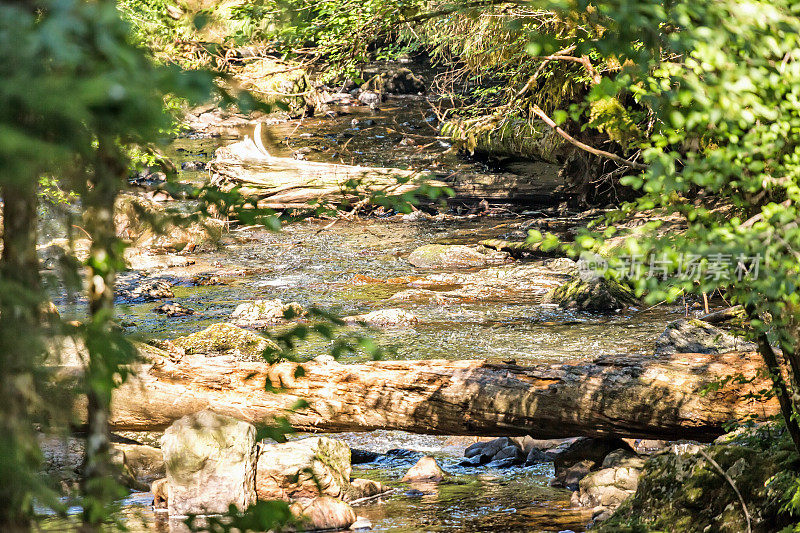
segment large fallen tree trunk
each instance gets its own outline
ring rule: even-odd
[[[539,162],[518,163],[523,166],[518,174],[512,172],[485,174],[457,172],[439,176],[402,169],[357,166],[297,160],[272,156],[261,143],[262,127],[260,122],[256,127],[252,138],[245,136],[244,140],[219,148],[211,164],[212,176],[211,183],[223,189],[237,187],[244,196],[254,199],[259,207],[276,209],[295,208],[308,208],[310,200],[337,203],[346,200],[352,202],[373,195],[398,196],[418,189],[422,183],[432,187],[450,187],[458,200],[518,201],[557,202],[561,197],[553,191],[563,182],[558,176],[558,167],[549,163]]]
[[[310,200],[337,203],[347,200],[352,202],[371,195],[398,196],[418,189],[423,180],[421,173],[400,169],[366,167],[304,161],[272,156],[261,143],[261,122],[256,127],[252,140],[248,135],[243,140],[218,149],[211,167],[213,175],[211,183],[224,189],[237,186],[242,194],[257,201],[259,207],[279,209],[288,208],[308,208]],[[444,187],[444,183],[428,179],[428,185]]]
[[[591,362],[568,365],[542,365],[524,367],[476,361],[392,361],[345,365],[336,363],[282,363],[271,366],[259,363],[215,364],[213,357],[180,364],[159,357],[114,394],[111,424],[113,430],[161,430],[180,417],[206,408],[256,423],[270,423],[275,416],[286,415],[297,430],[328,432],[392,429],[431,434],[496,436],[530,434],[543,438],[613,435],[650,438],[711,440],[724,432],[724,423],[751,416],[760,419],[778,413],[777,402],[758,403],[746,395],[769,385],[758,373],[761,361],[756,354],[732,353],[720,355],[682,354],[657,357],[608,356]],[[716,380],[738,375],[755,378],[751,384],[730,380],[714,392],[700,393]],[[310,407],[292,412],[288,411],[300,399],[308,400]],[[284,389],[281,393],[265,392],[265,383]]]

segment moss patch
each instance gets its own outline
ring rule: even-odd
[[[262,360],[261,354],[268,347],[278,350],[278,346],[272,341],[252,332],[228,323],[216,323],[201,331],[184,337],[179,337],[173,341],[175,345],[185,350],[187,354],[204,354],[209,356],[228,355],[240,360]]]
[[[572,308],[583,311],[607,312],[635,305],[637,300],[630,288],[615,281],[603,278],[599,278],[595,280],[585,281],[580,278],[576,278],[548,292],[543,299],[543,303],[555,303],[564,308]]]
[[[741,504],[730,485],[713,465],[695,449],[689,448],[685,453],[663,452],[648,460],[640,478],[637,493],[629,499],[605,522],[596,531],[605,532],[664,531],[705,531],[738,533],[746,530],[746,522]],[[791,517],[780,510],[783,503],[783,495],[793,479],[793,475],[785,475],[788,470],[796,470],[798,459],[795,454],[779,453],[781,449],[764,450],[757,447],[734,445],[719,445],[705,448],[705,453],[717,462],[732,480],[742,495],[749,511],[754,532],[776,531],[792,522]]]

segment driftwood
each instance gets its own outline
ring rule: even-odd
[[[252,140],[248,135],[243,140],[218,149],[211,166],[213,175],[212,184],[222,187],[237,185],[245,196],[257,199],[259,207],[280,208],[309,208],[308,202],[314,200],[337,202],[344,200],[356,201],[363,196],[379,193],[389,196],[397,196],[417,189],[424,178],[420,173],[399,169],[377,168],[305,161],[271,156],[261,141],[262,123],[256,126]],[[427,180],[431,186],[446,186],[441,182]]]
[[[262,124],[258,123],[252,137],[245,136],[244,140],[219,148],[210,166],[212,173],[211,183],[223,189],[238,186],[243,195],[254,199],[259,206],[276,209],[308,207],[308,202],[313,200],[338,203],[345,199],[352,202],[374,193],[396,196],[416,190],[423,182],[432,187],[451,187],[457,200],[522,201],[554,202],[561,198],[553,192],[561,181],[553,181],[558,172],[558,166],[540,162],[528,162],[516,173],[479,174],[459,172],[446,175],[437,175],[402,169],[357,166],[297,160],[272,156],[262,143]]]
[[[655,357],[609,356],[585,363],[542,365],[524,367],[478,361],[393,361],[346,364],[314,362],[300,364],[305,375],[295,377],[298,364],[214,363],[214,358],[201,358],[184,364],[159,357],[114,394],[111,422],[111,430],[160,430],[178,418],[206,408],[256,423],[267,423],[284,413],[298,431],[333,432],[390,429],[430,434],[500,436],[530,434],[543,439],[582,435],[711,440],[723,433],[725,422],[750,416],[761,418],[778,413],[777,402],[757,403],[745,394],[769,386],[761,376],[751,384],[727,383],[720,389],[702,396],[701,392],[712,381],[732,375],[756,376],[761,366],[758,354],[732,353],[719,355],[683,354]],[[292,413],[286,411],[299,399],[306,399],[311,406]],[[264,383],[284,387],[280,394],[265,392]]]

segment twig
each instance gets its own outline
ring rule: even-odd
[[[351,506],[354,505],[367,502],[385,496],[395,493],[399,489],[392,489],[378,494],[357,499],[348,502]]]
[[[550,56],[540,57],[537,59],[543,59],[547,61],[557,60],[560,61],[575,62],[584,66],[591,78],[592,84],[598,84],[601,82],[602,78],[598,71],[593,66],[588,56],[585,55],[580,57],[563,55],[560,51],[559,53]],[[574,45],[572,48],[574,51]]]
[[[648,168],[648,166],[628,160],[610,152],[598,149],[588,145],[574,138],[561,128],[546,114],[541,109],[538,105],[534,104],[532,108],[532,112],[541,119],[561,136],[569,142],[579,148],[590,153],[610,159],[621,165],[624,165],[633,168],[643,170]]]
[[[744,228],[748,228],[752,226],[757,222],[758,222],[764,219],[763,212],[761,212],[743,222],[740,227]],[[791,204],[791,199],[788,199],[778,205],[785,207],[789,207]]]
[[[701,448],[698,451],[718,472],[730,485],[738,498],[744,513],[747,525],[747,532],[752,533],[751,520],[749,512],[745,502],[740,492],[736,486],[732,478],[722,469],[720,465]]]

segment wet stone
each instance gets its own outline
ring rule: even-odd
[[[196,313],[193,309],[184,307],[182,304],[169,302],[154,308],[153,312],[171,317],[181,317],[193,315]]]

